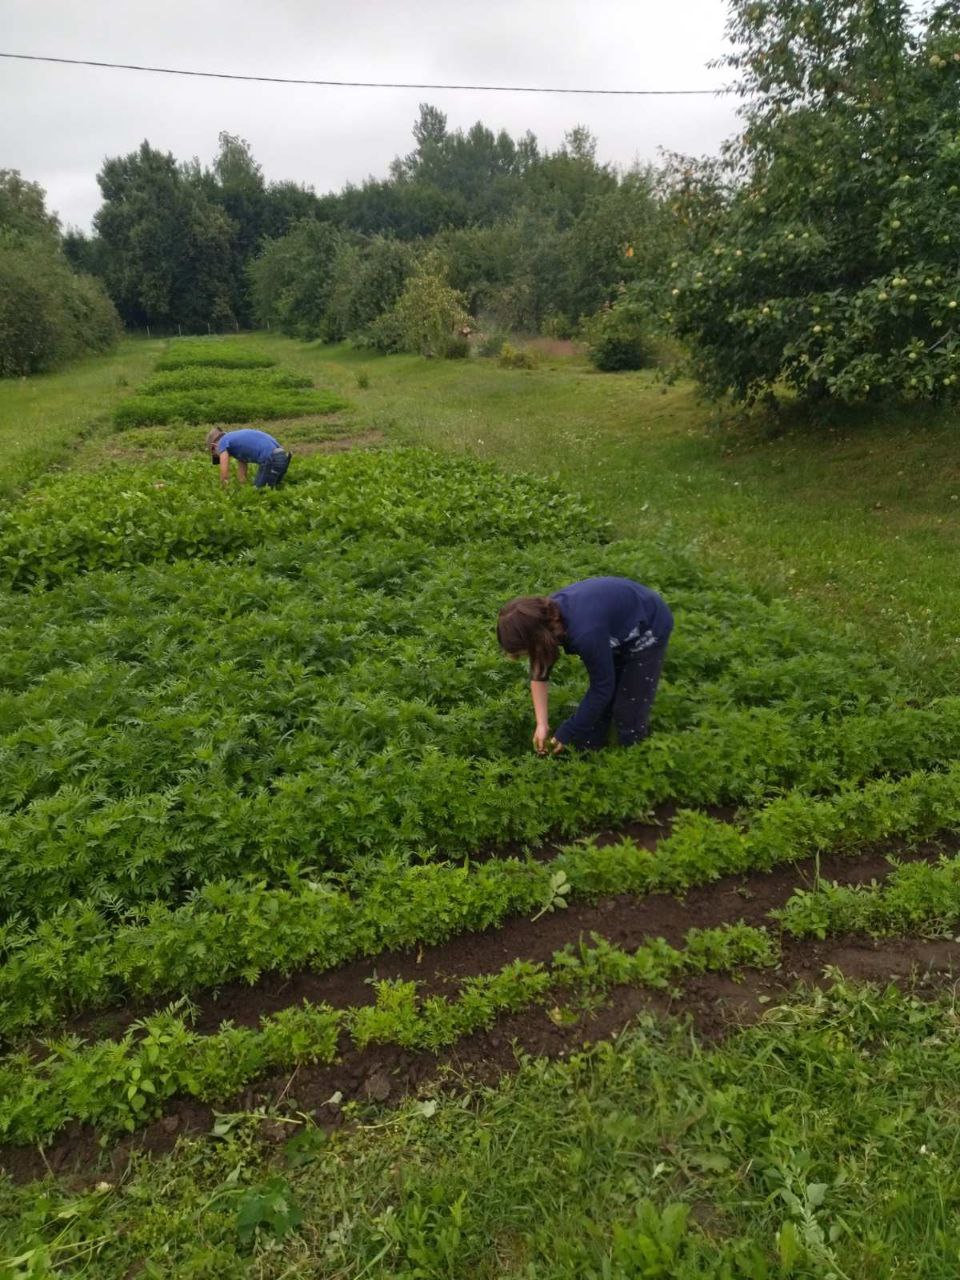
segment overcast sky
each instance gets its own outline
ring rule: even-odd
[[[475,0],[471,4],[440,0],[167,0],[164,5],[128,0],[0,0],[0,50],[239,73],[340,79],[482,83],[600,88],[712,88],[723,82],[725,73],[705,65],[724,51],[725,0]],[[477,120],[518,135],[531,128],[545,148],[557,147],[567,129],[580,122],[597,134],[599,158],[623,165],[656,158],[658,148],[695,153],[715,152],[736,125],[733,98],[606,98],[496,93],[330,88],[222,82],[113,70],[2,61],[0,65],[0,168],[14,168],[41,184],[64,224],[87,228],[100,200],[95,178],[104,158],[133,151],[143,139],[181,159],[212,161],[221,129],[246,137],[268,180],[291,179],[323,192],[386,173],[390,159],[411,149],[411,128],[421,100],[431,101],[447,114],[450,128],[468,127]]]

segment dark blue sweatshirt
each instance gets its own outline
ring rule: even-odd
[[[595,577],[565,587],[550,597],[559,607],[566,633],[562,643],[563,650],[580,657],[587,669],[590,681],[588,690],[574,714],[557,729],[555,736],[560,742],[570,742],[593,731],[598,720],[613,700],[616,687],[616,659],[629,653],[666,642],[673,628],[672,614],[663,599],[653,590],[629,579],[613,577]]]

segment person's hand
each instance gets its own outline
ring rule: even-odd
[[[551,741],[549,725],[542,725],[538,724],[533,735],[533,745],[535,750],[538,754],[543,755],[547,753],[548,741]]]
[[[550,745],[552,748],[552,754],[556,755],[560,753],[564,750],[564,743],[560,741],[555,737],[550,737]]]

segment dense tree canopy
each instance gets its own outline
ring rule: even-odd
[[[17,171],[0,170],[0,376],[23,375],[49,369],[87,352],[104,350],[115,342],[119,334],[118,316],[99,282],[88,275],[75,273],[63,251],[58,219],[46,209],[44,192],[37,184],[24,180]]]
[[[957,266],[960,241],[960,14],[955,4],[941,4],[916,17],[904,0],[734,0],[729,32],[735,48],[727,63],[737,72],[744,99],[744,133],[727,148],[723,165],[700,170],[701,185],[687,168],[673,204],[678,215],[700,227],[697,251],[679,257],[673,289],[673,317],[708,388],[749,399],[784,382],[805,398],[827,395],[852,402],[872,395],[935,398],[955,395],[960,387],[960,273]]]
[[[960,394],[960,142],[960,7],[950,0],[917,11],[905,0],[730,0],[728,67],[742,96],[742,131],[712,160],[665,156],[658,168],[621,173],[598,159],[595,138],[578,125],[555,151],[544,151],[530,132],[516,138],[483,125],[453,130],[438,107],[421,104],[410,152],[395,159],[388,175],[321,196],[291,183],[267,183],[246,141],[224,131],[211,167],[182,163],[145,143],[134,153],[106,161],[99,177],[103,198],[92,240],[71,232],[61,243],[71,264],[101,276],[126,321],[195,330],[262,323],[308,338],[351,338],[387,349],[460,350],[431,329],[438,315],[471,319],[487,331],[579,333],[589,339],[598,364],[612,369],[641,360],[656,326],[673,328],[707,390],[745,400],[786,387],[801,397],[857,400],[877,395],[937,399]],[[0,187],[0,222],[60,248],[59,229],[33,184],[6,176]]]

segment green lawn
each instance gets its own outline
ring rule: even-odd
[[[106,427],[115,404],[148,375],[163,348],[163,342],[127,338],[109,355],[90,357],[63,370],[30,378],[0,379],[0,504],[6,503],[15,492],[55,466],[67,462],[83,440]]]

